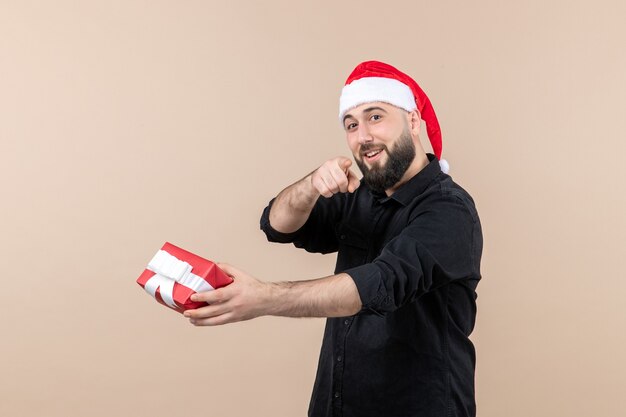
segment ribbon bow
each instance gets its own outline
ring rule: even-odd
[[[147,269],[156,273],[145,283],[144,290],[156,299],[156,292],[158,288],[161,297],[165,304],[176,310],[177,306],[173,298],[173,290],[176,282],[197,292],[209,291],[214,289],[205,279],[191,272],[193,268],[189,263],[181,260],[163,250],[159,250],[148,264]]]

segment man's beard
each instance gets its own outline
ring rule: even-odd
[[[376,192],[381,193],[397,184],[403,176],[414,159],[416,154],[416,150],[410,133],[406,128],[390,151],[386,146],[382,149],[387,152],[388,156],[386,163],[382,168],[378,162],[374,163],[370,169],[362,159],[355,156],[355,160],[363,175],[363,179],[370,189]],[[377,147],[375,144],[369,147],[363,146],[361,150],[362,154],[367,152],[371,148]]]

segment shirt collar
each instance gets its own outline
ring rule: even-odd
[[[393,199],[405,206],[408,205],[413,198],[422,193],[435,177],[441,173],[441,169],[438,161],[434,154],[427,153],[427,155],[429,162],[423,169],[416,174],[398,189],[389,197],[384,193],[378,193],[371,190],[370,191],[374,197],[382,203],[386,202],[390,199]]]

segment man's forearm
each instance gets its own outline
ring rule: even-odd
[[[353,280],[348,274],[340,273],[340,274],[318,279],[305,281],[271,283],[269,308],[267,312],[270,315],[292,317],[340,317],[354,315],[361,310],[362,303],[356,286]]]
[[[285,282],[267,282],[261,281],[230,265],[221,263],[217,266],[235,280],[228,286],[209,291],[192,294],[191,301],[204,302],[209,305],[183,312],[195,326],[213,326],[245,320],[267,315],[294,317],[342,317],[357,314],[362,308],[359,292],[353,279],[345,273],[307,281]]]
[[[301,228],[306,222],[320,194],[311,184],[311,173],[304,178],[281,191],[274,201],[271,208],[269,216],[270,225],[276,230],[283,233],[289,233],[294,232]]]

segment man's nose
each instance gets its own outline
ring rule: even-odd
[[[367,125],[363,123],[362,123],[358,125],[358,140],[360,144],[365,144],[363,143],[371,142],[373,139],[370,133],[369,129]]]

